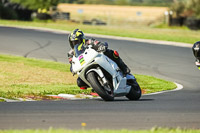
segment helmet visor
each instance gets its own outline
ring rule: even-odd
[[[81,44],[81,41],[79,40],[74,40],[73,42],[72,40],[72,45],[75,46],[77,44]]]

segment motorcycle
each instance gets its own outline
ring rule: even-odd
[[[109,58],[102,53],[104,52],[98,52],[93,49],[90,45],[86,47],[82,45],[80,45],[76,44],[74,48],[75,53],[72,59],[72,67],[73,73],[78,75],[82,80],[96,92],[103,100],[108,101],[113,101],[115,96],[116,97],[125,96],[130,100],[139,100],[141,96],[141,89],[135,78],[132,74],[128,74],[124,77],[123,73],[122,72],[119,68],[116,63]]]

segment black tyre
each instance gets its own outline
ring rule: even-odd
[[[141,89],[139,85],[136,80],[132,83],[131,87],[132,85],[130,92],[125,96],[130,100],[139,100],[141,96]]]
[[[94,72],[89,72],[87,75],[87,80],[90,82],[91,86],[94,90],[103,100],[108,101],[113,101],[114,99],[114,97],[112,89],[110,87],[110,91],[106,90],[103,85],[101,79],[98,74],[97,74]]]

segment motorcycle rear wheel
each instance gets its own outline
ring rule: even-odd
[[[105,101],[113,101],[114,99],[114,97],[112,93],[108,92],[104,88],[101,84],[99,80],[100,79],[99,75],[92,71],[93,72],[89,72],[87,75],[87,80],[90,82],[91,86],[98,95]]]
[[[132,86],[130,92],[125,96],[130,100],[139,100],[142,94],[140,93],[142,93],[141,90],[141,89],[139,85],[136,80],[135,80],[131,86]]]

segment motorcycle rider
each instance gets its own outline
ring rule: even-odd
[[[193,53],[196,59],[196,62],[195,63],[200,70],[200,41],[196,41],[198,42],[194,43],[193,48],[192,46]]]
[[[122,60],[119,56],[118,52],[114,50],[108,49],[108,44],[106,42],[104,43],[101,42],[92,38],[93,39],[89,39],[85,38],[84,33],[79,29],[75,29],[75,30],[70,33],[72,34],[69,34],[68,38],[71,49],[72,48],[68,53],[68,55],[69,63],[72,64],[72,58],[74,54],[74,46],[77,44],[85,46],[90,45],[92,45],[92,48],[98,52],[102,52],[108,57],[114,61],[119,67],[125,76],[125,75],[130,73],[130,70],[127,66]],[[81,89],[85,89],[89,86],[87,84],[83,82],[79,77],[77,80],[77,84],[80,88]],[[73,73],[72,67],[71,65],[70,70]]]

